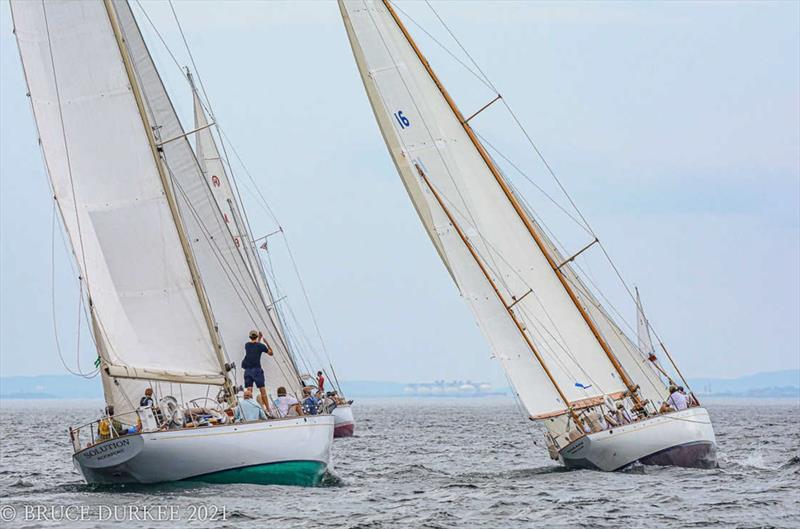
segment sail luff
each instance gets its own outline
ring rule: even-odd
[[[403,34],[451,109],[462,126],[464,130],[484,161],[508,200],[529,232],[535,243],[545,258],[564,289],[572,301],[597,341],[635,400],[639,403],[639,399],[636,393],[636,387],[595,325],[571,288],[547,249],[539,234],[500,172],[449,94],[418,47],[403,23],[391,5],[390,0],[382,0],[385,7]]]
[[[568,399],[553,376],[550,370],[532,341],[525,331],[524,326],[515,316],[512,306],[506,301],[487,270],[481,259],[465,234],[444,203],[440,195],[432,185],[422,169],[416,164],[416,169],[447,218],[455,230],[487,281],[491,286],[499,301],[505,308],[509,317],[517,328],[520,334],[543,369],[548,379],[564,403],[569,403]],[[570,407],[571,416],[578,426],[582,426],[582,421]]]
[[[573,402],[581,402],[627,391],[624,383],[577,310],[543,254],[531,240],[531,236],[438,87],[383,2],[374,0],[339,0],[345,28],[370,103],[390,155],[426,231],[464,299],[470,307],[494,357],[500,362],[532,418],[563,411]],[[570,402],[563,402],[488,283],[415,170],[414,164],[420,165],[486,265],[504,298],[514,302],[514,311]]]
[[[444,149],[449,138],[445,131],[438,131],[441,139],[406,137],[396,123],[397,115],[391,115],[401,103],[395,89],[422,89],[414,85],[417,57],[396,58],[393,53],[407,53],[394,47],[390,53],[387,41],[395,36],[382,34],[383,30],[390,31],[373,17],[384,17],[378,8],[380,4],[339,1],[340,9],[356,63],[381,133],[392,160],[428,235],[455,284],[472,312],[495,358],[506,372],[513,388],[532,417],[547,414],[563,414],[569,406],[558,394],[491,287],[473,259],[422,182],[413,164],[418,162],[441,193],[441,174],[431,174],[425,164],[440,162],[426,157],[417,145],[430,145],[433,141]],[[560,361],[547,351],[558,372],[556,378],[569,387],[573,384]],[[598,394],[595,390],[570,388],[565,392],[571,401]],[[602,382],[614,392],[618,389],[604,372]],[[420,99],[418,111],[435,112]],[[475,227],[461,222],[466,228],[468,237],[475,236]],[[426,130],[418,120],[419,126],[407,130],[422,133]],[[448,127],[449,123],[435,123],[435,116],[429,116],[434,126]],[[453,194],[442,197],[452,206]],[[513,296],[507,284],[502,284],[504,291]],[[478,252],[483,255],[486,249],[483,245]],[[408,75],[410,79],[400,79],[400,75]],[[457,146],[466,143],[459,138]],[[386,97],[395,97],[391,104]],[[439,101],[430,101],[433,108]],[[497,279],[497,270],[491,271]],[[423,120],[421,113],[416,119]],[[482,244],[479,237],[475,242]]]
[[[164,167],[154,135],[145,110],[141,91],[121,30],[114,5],[112,0],[103,0],[124,65],[142,122],[160,178],[164,192],[178,235],[183,253],[191,275],[193,285],[223,374],[226,370],[224,354],[206,296],[202,286],[202,282],[178,208],[177,202]],[[223,383],[229,383],[227,377],[223,376]],[[127,378],[148,378],[146,377],[131,376]]]

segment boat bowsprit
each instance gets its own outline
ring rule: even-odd
[[[101,484],[136,483],[144,484],[185,480],[219,483],[246,483],[314,486],[318,484],[329,465],[334,418],[328,414],[193,428],[147,431],[120,436],[93,444],[76,452],[73,456],[74,465],[88,483]]]

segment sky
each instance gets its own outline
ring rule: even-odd
[[[628,283],[638,285],[650,319],[687,377],[728,377],[800,366],[800,3],[474,2],[435,2],[439,14],[516,113],[611,254]],[[256,198],[252,181],[261,189],[291,245],[327,348],[340,379],[406,382],[466,378],[506,386],[504,376],[418,220],[383,143],[357,71],[335,2],[192,2],[180,0],[174,3],[216,116],[249,172],[233,163],[254,233],[267,234],[278,226]],[[96,357],[85,330],[78,334],[76,274],[58,231],[53,243],[52,204],[13,35],[9,6],[3,1],[0,14],[0,375],[66,374],[66,367],[86,369]],[[521,166],[530,179],[566,205],[555,184],[502,109],[495,104],[474,122],[477,130]],[[410,29],[466,115],[493,98],[482,84],[409,20]],[[134,10],[182,119],[191,119],[191,98],[174,63],[134,3]],[[576,251],[586,242],[530,182],[506,168],[507,176],[566,245]],[[313,325],[280,239],[270,248],[286,298],[314,342]],[[167,2],[148,1],[141,3],[182,65],[190,63]],[[622,315],[633,322],[636,310],[593,249],[584,262]],[[469,61],[424,3],[397,2],[402,10],[465,63]]]

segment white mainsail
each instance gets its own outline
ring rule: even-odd
[[[524,338],[532,341],[555,382],[570,403],[624,391],[627,387],[544,255],[532,241],[531,236],[443,94],[386,6],[378,0],[340,0],[339,4],[362,79],[385,140],[411,198],[431,238],[464,297],[468,301],[496,357],[500,359],[528,412],[533,416],[562,411],[568,406],[559,398]],[[480,271],[462,238],[454,236],[454,230],[431,191],[435,190],[492,276],[490,282]],[[505,305],[512,306],[516,319],[523,323],[525,337],[516,327]],[[429,188],[417,172],[417,166],[425,173],[433,189]],[[503,302],[491,289],[496,284]]]
[[[116,376],[149,378],[183,382],[224,383],[224,374],[193,278],[169,200],[106,9],[104,3],[63,1],[34,2],[16,1],[11,3],[15,30],[48,174],[92,307],[104,369]]]

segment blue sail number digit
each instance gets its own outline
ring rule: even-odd
[[[394,115],[399,124],[401,129],[404,129],[410,126],[410,122],[408,118],[403,115],[403,111],[397,111]]]

